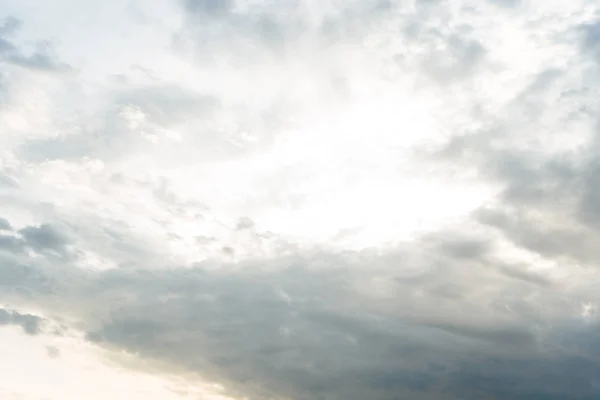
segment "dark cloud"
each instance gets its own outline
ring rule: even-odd
[[[274,393],[301,399],[320,398],[343,399],[365,398],[384,399],[413,395],[439,399],[474,398],[483,395],[495,395],[501,398],[524,398],[551,393],[568,399],[574,394],[593,393],[592,373],[584,374],[577,389],[569,386],[564,375],[569,369],[558,356],[549,367],[544,352],[538,353],[536,333],[523,326],[470,325],[465,322],[447,322],[388,316],[376,312],[371,315],[359,306],[345,307],[346,302],[353,302],[340,272],[327,276],[321,272],[297,271],[293,267],[273,275],[236,274],[214,275],[196,271],[160,273],[144,277],[125,276],[120,272],[113,273],[111,278],[88,292],[107,301],[117,293],[133,295],[130,301],[121,302],[108,319],[88,334],[88,339],[96,343],[127,349],[149,358],[165,360],[224,382],[248,396],[260,398]],[[542,381],[547,378],[559,379],[562,384],[555,384],[552,392]],[[513,374],[512,367],[528,372],[520,376]],[[510,380],[511,385],[502,385],[499,376]],[[408,305],[397,297],[397,308]],[[441,386],[443,394],[434,395],[436,386]],[[592,365],[580,357],[576,357],[577,362]],[[528,370],[521,367],[522,363],[530,363]]]
[[[438,233],[410,247],[385,255],[370,252],[335,254],[313,251],[271,260],[246,262],[234,271],[216,270],[211,263],[172,269],[122,268],[105,271],[80,270],[75,264],[59,270],[45,270],[34,262],[29,273],[0,263],[1,276],[12,276],[11,286],[24,286],[35,298],[35,304],[47,304],[51,313],[64,312],[82,321],[87,330],[87,339],[105,347],[133,352],[147,360],[157,360],[225,384],[232,392],[255,398],[276,395],[304,399],[386,399],[407,397],[429,399],[476,399],[486,395],[501,398],[533,398],[549,393],[564,398],[578,398],[594,391],[591,373],[583,373],[575,389],[568,385],[570,359],[582,367],[595,363],[582,357],[580,347],[561,339],[560,345],[573,353],[568,357],[556,351],[547,337],[553,330],[542,304],[555,304],[550,285],[535,284],[534,274],[508,272],[505,282],[498,279],[498,265],[489,265],[489,245],[464,236]],[[377,291],[357,292],[356,287],[378,277],[391,286],[382,299]],[[428,272],[422,279],[393,280],[414,262]],[[476,301],[480,291],[494,294]],[[544,386],[543,379],[553,379],[553,387]],[[587,337],[593,331],[584,329],[578,335]],[[533,303],[525,298],[533,294],[539,299]],[[52,288],[51,297],[44,293],[45,288]],[[562,312],[560,307],[551,307],[553,312]],[[520,377],[513,370],[526,371]],[[502,378],[511,384],[502,386]],[[449,289],[458,295],[448,296]]]
[[[429,73],[434,79],[440,82],[450,82],[470,76],[474,73],[486,55],[486,49],[476,40],[454,35],[447,37],[438,34],[438,38],[435,40],[431,37],[424,39],[435,43],[441,36],[445,44],[442,50],[432,50],[423,57],[422,64],[423,69]],[[423,38],[417,40],[423,40]]]
[[[0,235],[0,250],[8,251],[12,253],[17,253],[21,251],[26,247],[23,241],[17,237],[9,235]]]
[[[519,266],[500,266],[499,271],[504,274],[513,278],[522,280],[537,285],[544,286],[548,286],[552,284],[552,280],[547,277],[535,273],[527,270],[527,268],[523,265]]]
[[[600,255],[597,250],[600,237],[597,232],[600,227],[596,183],[598,173],[594,161],[589,158],[587,147],[585,153],[544,157],[529,151],[497,149],[489,145],[496,139],[496,134],[487,132],[477,136],[465,137],[452,141],[443,151],[443,157],[447,157],[451,160],[478,165],[482,172],[494,180],[504,183],[504,189],[494,203],[477,211],[474,216],[479,222],[498,228],[520,247],[526,248],[550,258],[565,256],[575,260],[590,262],[597,260]]]
[[[564,220],[564,225],[557,226],[537,218],[530,212],[519,210],[504,209],[497,207],[493,209],[483,209],[476,214],[481,222],[497,228],[505,233],[507,237],[520,247],[528,249],[549,258],[565,257],[584,262],[593,262],[599,255],[598,246],[600,239],[594,231],[578,226],[576,220]]]
[[[473,218],[481,223],[495,228],[518,247],[529,250],[551,260],[592,264],[600,257],[598,250],[600,242],[600,217],[598,185],[599,168],[597,162],[597,118],[584,110],[597,107],[597,102],[586,81],[574,81],[567,70],[550,69],[539,71],[505,108],[499,117],[495,117],[482,130],[452,137],[433,158],[444,165],[478,169],[479,174],[502,188],[498,196],[473,214]],[[546,145],[538,133],[542,128],[551,130],[547,140],[560,138],[564,143],[569,143],[569,132],[552,126],[569,126],[578,123],[580,137],[590,137],[574,149],[545,151]],[[557,98],[555,107],[545,103],[548,98]]]
[[[431,243],[429,245],[436,247],[437,251],[452,259],[468,259],[475,260],[480,259],[487,254],[491,244],[483,238],[474,238],[464,237],[462,233],[458,232],[455,233],[447,232],[443,235],[428,235],[426,240]]]
[[[469,338],[484,340],[497,345],[504,345],[527,348],[535,344],[535,337],[532,333],[521,327],[513,327],[512,329],[504,327],[483,329],[476,327],[462,326],[449,323],[443,323],[437,322],[424,325],[441,330],[449,333],[455,335],[463,336]]]
[[[15,55],[17,51],[16,47],[10,42],[0,37],[0,55],[5,59],[9,59]]]
[[[49,224],[43,224],[39,226],[29,226],[18,231],[19,232],[27,244],[37,251],[50,250],[55,250],[61,253],[69,242],[67,235],[59,230],[59,229]]]
[[[7,219],[3,218],[0,217],[0,230],[6,230],[8,231],[12,230],[12,227]]]
[[[0,26],[0,36],[5,37],[11,36],[13,34],[21,27],[22,23],[22,21],[14,17],[6,17],[3,22]]]
[[[230,11],[234,4],[234,0],[184,0],[183,2],[185,10],[191,14],[205,16],[214,17],[225,14]]]
[[[39,226],[28,226],[18,231],[0,235],[0,254],[3,258],[0,263],[5,263],[4,268],[0,270],[0,285],[6,285],[10,290],[12,286],[23,288],[22,283],[30,283],[40,290],[39,284],[46,284],[44,276],[38,268],[39,262],[51,264],[60,260],[65,261],[77,258],[77,253],[69,248],[70,240],[67,234],[52,224],[43,224]],[[30,258],[32,254],[43,255],[41,259],[33,262]]]
[[[22,314],[16,311],[8,310],[0,308],[0,325],[17,325],[21,327],[27,334],[32,335],[38,335],[41,331],[41,326],[44,320],[40,317],[34,315],[28,314]]]
[[[261,399],[270,393],[302,399],[317,398],[345,399],[364,398],[383,399],[404,397],[429,399],[480,398],[482,394],[495,394],[500,398],[519,398],[546,392],[540,377],[560,378],[554,393],[569,399],[562,356],[543,344],[536,323],[544,332],[550,330],[546,305],[555,305],[553,285],[537,284],[524,267],[497,274],[503,264],[489,260],[494,245],[484,236],[461,231],[438,232],[388,254],[373,252],[333,254],[317,251],[257,262],[246,262],[228,273],[226,264],[219,273],[210,262],[187,268],[150,269],[158,257],[138,256],[143,261],[136,266],[104,271],[82,270],[75,260],[67,260],[58,268],[46,254],[47,247],[59,248],[68,242],[58,226],[43,224],[20,229],[20,245],[37,250],[41,257],[14,250],[0,260],[1,298],[46,306],[49,313],[65,313],[81,321],[90,341],[111,348],[128,350],[148,360],[157,360],[222,382],[234,392]],[[380,279],[389,287],[381,299],[376,289],[356,290],[374,278]],[[114,241],[126,243],[132,241],[124,227],[112,226]],[[510,371],[526,361],[532,365],[521,379],[512,376]],[[591,392],[591,377],[585,374],[576,393]],[[516,382],[513,388],[503,389],[494,377],[506,376]],[[88,243],[99,241],[98,231],[85,236],[83,226],[78,229]],[[416,264],[420,275],[404,276]],[[546,357],[555,357],[555,367],[546,367]],[[87,231],[101,223],[87,223]],[[470,384],[480,388],[469,393]],[[125,253],[113,257],[123,259]]]
[[[278,296],[271,283],[264,284],[264,279],[248,282],[232,277],[220,282],[208,276],[206,284],[200,280],[190,281],[190,289],[200,291],[208,298],[193,300],[179,290],[179,296],[165,302],[149,300],[147,304],[129,305],[114,313],[114,318],[89,335],[89,340],[106,345],[130,349],[147,357],[166,360],[226,382],[228,386],[248,395],[260,397],[271,394],[289,395],[300,399],[324,396],[330,398],[349,398],[350,393],[357,390],[361,393],[409,393],[414,373],[409,365],[427,358],[434,359],[435,348],[433,344],[376,328],[370,329],[367,321],[320,311],[310,304],[288,304]],[[312,287],[303,285],[304,291],[311,292]],[[439,358],[447,350],[437,349]],[[386,387],[380,387],[385,379],[389,382]],[[372,378],[355,380],[360,376],[369,376]],[[384,398],[373,394],[372,398]]]
[[[506,7],[510,8],[518,6],[521,4],[522,0],[487,0],[491,3],[502,7]]]
[[[586,24],[581,27],[583,32],[583,44],[584,50],[590,52],[596,59],[600,61],[600,21],[594,21],[596,22]]]

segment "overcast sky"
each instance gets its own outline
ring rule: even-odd
[[[0,0],[0,398],[8,400],[340,400],[599,399],[600,395],[600,2],[593,0]]]

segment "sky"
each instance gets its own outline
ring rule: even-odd
[[[107,0],[99,2],[71,0],[0,0],[0,398],[8,400],[66,400],[119,398],[153,400],[341,400],[598,399],[600,395],[600,43],[600,2],[587,0]]]

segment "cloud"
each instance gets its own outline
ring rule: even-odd
[[[60,350],[57,348],[53,346],[49,346],[48,345],[47,350],[48,357],[53,358],[59,358],[60,356]]]
[[[186,11],[192,14],[197,15],[206,15],[212,17],[222,15],[230,11],[234,3],[232,0],[185,0],[183,3]]]
[[[40,226],[29,226],[24,228],[13,234],[0,235],[0,248],[16,254],[28,249],[41,253],[48,251],[52,251],[56,253],[65,255],[67,251],[66,247],[69,242],[67,235],[55,227],[50,224],[43,224]]]
[[[0,28],[0,61],[17,66],[29,69],[43,71],[67,71],[71,69],[69,65],[58,61],[52,52],[50,45],[46,42],[39,42],[35,45],[35,49],[32,54],[27,55],[19,46],[9,39],[13,35],[17,32],[21,25],[21,21],[13,17],[6,17]]]
[[[112,0],[97,8],[59,2],[53,18],[39,18],[51,9],[10,7],[19,18],[7,18],[0,27],[1,96],[0,191],[0,221],[0,301],[18,309],[38,310],[46,319],[7,310],[0,311],[1,323],[22,325],[29,335],[40,333],[43,321],[64,324],[90,346],[121,361],[109,365],[116,372],[128,353],[128,365],[160,375],[211,380],[238,398],[361,399],[597,398],[598,392],[598,231],[598,107],[595,6],[583,1],[546,5],[514,1],[252,2],[185,0],[174,3],[132,2],[127,8]],[[88,25],[75,36],[59,14],[68,9],[74,23]],[[70,347],[61,345],[55,364],[67,362]],[[39,74],[66,68],[68,62],[78,74]],[[43,347],[41,353],[56,358],[58,347]]]
[[[41,331],[41,326],[44,320],[40,317],[34,315],[28,314],[22,314],[18,312],[4,309],[0,309],[0,325],[17,325],[21,327],[26,334],[31,335],[38,335]]]
[[[521,0],[490,0],[491,3],[498,5],[502,7],[514,7],[518,6],[521,2]]]
[[[23,247],[23,242],[17,238],[13,236],[6,235],[2,235],[1,237],[0,235],[0,248],[11,251],[12,252],[18,252],[22,250],[24,246]]]
[[[311,57],[307,50],[319,53],[335,48],[342,43],[356,43],[369,34],[369,29],[388,19],[389,14],[396,6],[394,2],[385,1],[369,2],[353,1],[337,6],[320,4],[312,6],[305,2],[295,2],[276,4],[263,1],[248,4],[226,0],[187,0],[181,2],[186,20],[182,30],[176,36],[176,41],[181,48],[190,49],[197,57],[198,63],[202,64],[226,60],[237,65],[245,60],[255,65],[274,57],[282,61],[297,59],[300,54]]]
[[[598,238],[595,182],[597,173],[595,158],[598,120],[589,110],[595,109],[598,104],[589,88],[587,80],[583,76],[597,77],[594,67],[586,62],[587,55],[585,51],[572,54],[569,63],[579,70],[575,73],[567,68],[545,68],[529,77],[528,82],[518,94],[505,105],[503,113],[484,127],[465,134],[452,137],[435,156],[442,163],[458,163],[466,168],[475,167],[490,180],[497,182],[502,188],[497,198],[474,213],[474,218],[499,230],[517,245],[549,258],[558,258],[586,264],[594,262],[598,256],[595,250]],[[533,134],[531,130],[544,125],[544,133]],[[549,106],[550,99],[555,99],[558,108]],[[587,44],[592,42],[588,33]]]
[[[229,391],[256,398],[279,394],[301,399],[322,396],[333,398],[386,398],[410,394],[435,399],[439,390],[450,398],[487,393],[518,398],[545,393],[567,397],[564,375],[568,369],[562,351],[568,351],[581,368],[595,365],[595,360],[586,360],[579,346],[554,340],[554,324],[577,313],[577,305],[560,303],[561,290],[514,268],[515,273],[497,274],[498,268],[510,267],[489,265],[492,249],[468,238],[458,239],[452,232],[440,233],[408,248],[384,255],[372,253],[329,254],[317,251],[271,260],[248,261],[234,269],[205,263],[189,268],[145,269],[119,268],[106,271],[81,271],[74,263],[54,272],[32,262],[34,274],[22,275],[17,284],[28,289],[26,298],[16,293],[10,300],[46,306],[44,312],[78,319],[91,343],[134,353],[145,359],[184,369],[225,384]],[[584,373],[577,394],[593,393],[593,375]],[[556,385],[549,389],[537,378],[549,376]],[[576,333],[584,338],[594,334],[593,325]],[[404,276],[412,263],[419,265],[413,276]],[[510,388],[499,383],[498,376],[512,381]],[[514,368],[528,372],[517,378],[512,372]],[[471,380],[476,381],[481,390],[475,394]],[[12,273],[4,263],[3,275]],[[17,285],[14,275],[11,286]]]
[[[594,21],[595,22],[585,24],[582,26],[583,30],[583,45],[585,50],[591,52],[593,56],[597,58],[600,54],[599,52],[600,42],[600,22]]]
[[[0,230],[12,230],[12,228],[8,220],[4,218],[0,218]]]
[[[27,243],[36,250],[53,249],[62,249],[68,242],[66,236],[49,224],[44,224],[38,227],[27,227],[20,230],[19,232]]]
[[[22,25],[22,21],[16,18],[12,17],[9,17],[5,18],[3,23],[1,27],[0,28],[0,33],[4,36],[10,36],[16,32],[20,27]]]

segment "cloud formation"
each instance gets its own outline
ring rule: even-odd
[[[43,319],[37,316],[29,314],[22,314],[18,312],[4,309],[0,309],[0,325],[7,325],[11,324],[21,326],[23,331],[29,335],[36,335],[40,333],[40,326],[43,321]]]
[[[28,336],[67,338],[91,356],[93,348],[112,356],[108,369],[129,368],[127,374],[142,370],[163,378],[176,375],[189,382],[213,382],[220,387],[201,394],[202,398],[293,399],[595,399],[600,394],[598,335],[600,211],[598,182],[599,6],[589,0],[535,4],[523,1],[254,1],[182,0],[78,5],[61,0],[56,10],[25,0],[6,7],[11,16],[0,23],[0,154],[0,304],[0,325],[20,325]],[[39,342],[45,356],[58,365],[70,362],[62,346]],[[181,381],[169,396],[183,400],[196,395]],[[60,390],[48,389],[49,399],[62,399]],[[69,25],[60,9],[73,15]],[[42,332],[42,322],[57,329]]]
[[[48,43],[43,41],[35,44],[35,49],[32,53],[28,55],[16,44],[9,39],[16,34],[22,23],[20,20],[13,17],[9,17],[4,19],[3,23],[0,27],[0,59],[2,62],[29,69],[44,71],[55,71],[68,70],[70,67],[66,64],[58,62],[55,58]]]

